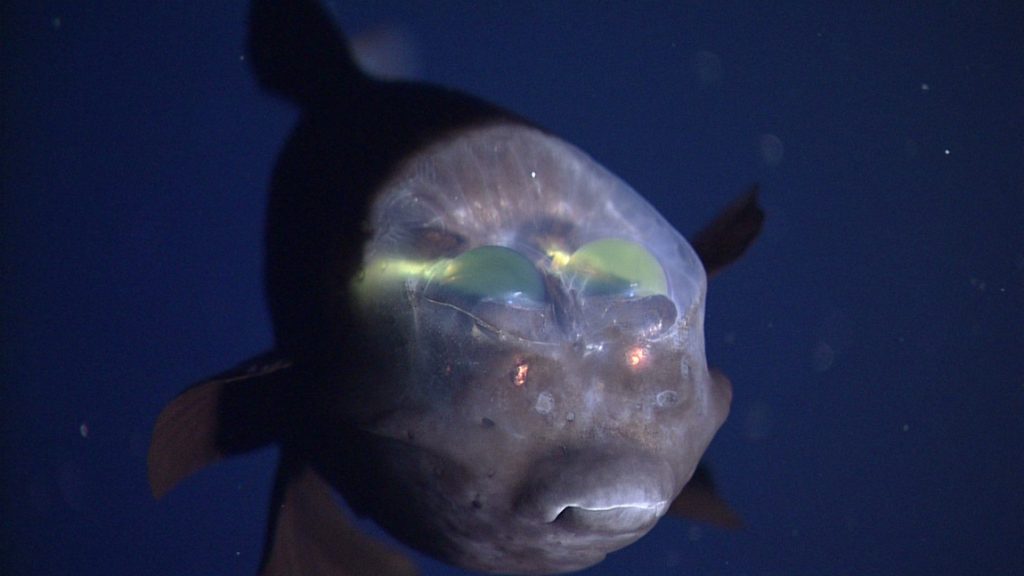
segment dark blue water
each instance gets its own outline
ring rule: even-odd
[[[1019,2],[872,3],[826,8],[815,2],[746,6],[717,2],[689,2],[646,6],[520,3],[490,9],[469,3],[341,6],[344,26],[354,33],[387,24],[407,33],[418,55],[420,77],[469,91],[522,113],[581,147],[644,194],[686,234],[755,180],[761,183],[769,221],[757,246],[710,287],[706,325],[709,360],[731,375],[735,389],[733,412],[708,453],[721,492],[745,518],[749,528],[733,533],[671,520],[587,574],[1021,574],[1024,563],[1024,307],[1024,10]],[[2,549],[3,574],[253,574],[258,561],[275,454],[270,450],[208,469],[157,504],[146,486],[145,457],[151,426],[161,407],[187,384],[267,348],[272,340],[261,288],[261,232],[267,177],[296,112],[258,91],[243,60],[245,3],[53,2],[5,2],[0,23],[2,238]],[[424,559],[424,574],[462,573]]]

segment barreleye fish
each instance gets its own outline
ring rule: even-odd
[[[301,108],[301,117],[273,172],[266,228],[266,289],[275,333],[275,348],[187,389],[164,409],[156,423],[149,453],[149,482],[158,499],[191,473],[220,459],[275,444],[280,450],[260,575],[398,576],[416,573],[400,546],[378,542],[356,529],[334,498],[338,493],[358,516],[371,518],[401,542],[450,564],[487,573],[550,574],[584,569],[643,536],[669,511],[731,526],[739,520],[714,494],[699,461],[730,409],[731,383],[706,363],[703,332],[706,278],[738,258],[758,234],[763,216],[754,190],[740,197],[690,244],[638,193],[577,148],[510,112],[461,93],[423,84],[375,79],[358,70],[329,8],[309,0],[253,1],[249,20],[248,60],[261,86]]]

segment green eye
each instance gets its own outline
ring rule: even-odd
[[[426,276],[429,283],[454,292],[459,296],[476,300],[499,300],[526,299],[536,302],[543,302],[545,293],[544,284],[540,273],[528,259],[514,250],[500,246],[482,246],[468,251],[453,259],[438,262],[427,271]]]
[[[589,296],[620,295],[639,297],[668,294],[666,275],[660,264],[651,253],[638,243],[620,239],[602,239],[585,244],[572,254],[564,266],[564,273],[570,287],[582,295]]]

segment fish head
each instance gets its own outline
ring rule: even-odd
[[[703,317],[706,280],[701,263],[688,242],[635,191],[576,148],[538,129],[513,122],[462,129],[413,155],[382,188],[372,204],[362,266],[351,280],[350,295],[367,359],[380,367],[362,386],[374,388],[346,415],[367,432],[377,487],[387,487],[369,513],[400,538],[443,559],[468,568],[490,572],[545,573],[572,571],[592,565],[651,530],[683,487],[728,411],[731,395],[728,382],[710,375],[704,354]]]

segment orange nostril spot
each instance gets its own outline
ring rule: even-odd
[[[648,355],[647,349],[641,346],[636,346],[629,349],[626,354],[626,363],[632,368],[639,368],[646,362]]]
[[[512,379],[515,386],[518,387],[524,386],[527,380],[529,369],[529,363],[521,360],[514,368],[512,374]]]

